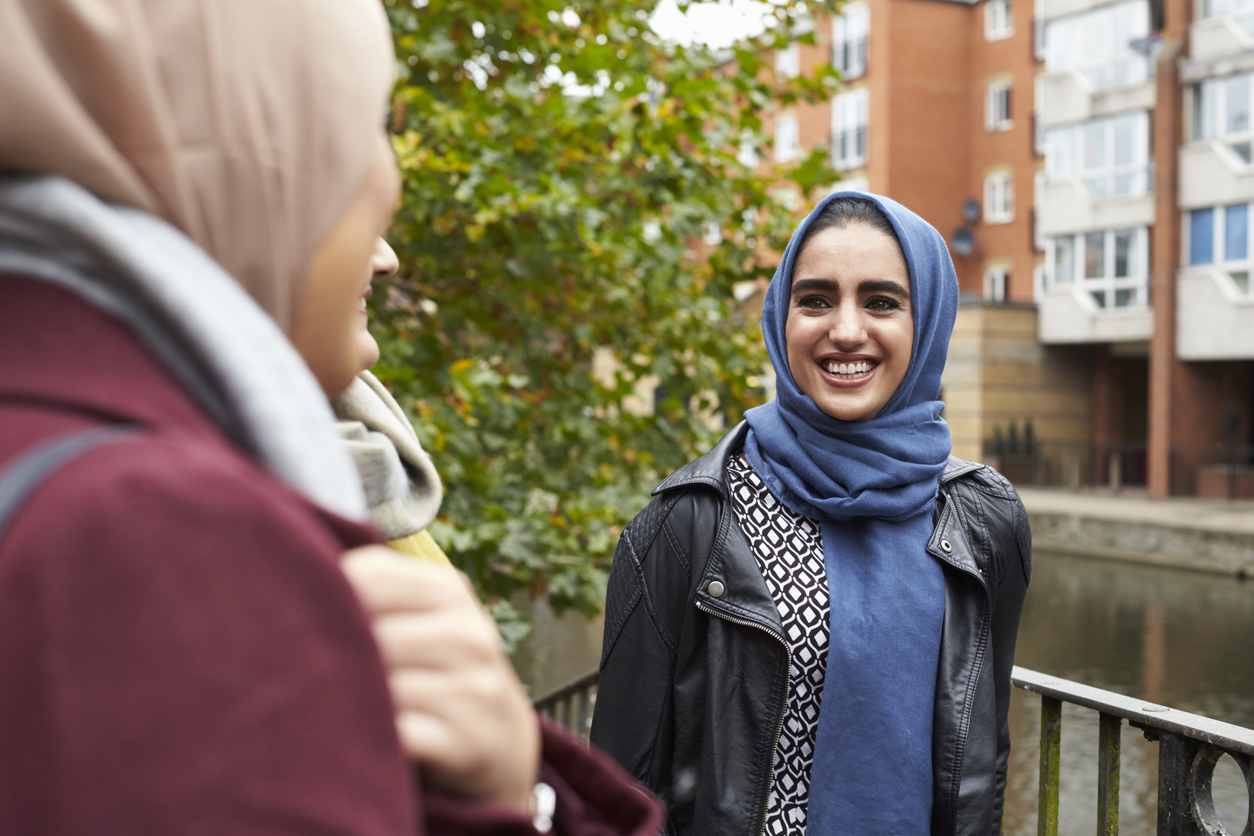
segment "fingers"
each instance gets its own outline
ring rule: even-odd
[[[499,634],[490,620],[481,611],[460,608],[424,613],[388,615],[376,618],[373,625],[376,639],[385,662],[393,669],[413,666],[441,669],[494,664],[504,653]]]
[[[340,566],[352,584],[367,611],[379,615],[395,612],[419,612],[446,608],[452,606],[479,606],[473,590],[465,576],[446,567],[405,557],[383,546],[367,546],[345,552]]]

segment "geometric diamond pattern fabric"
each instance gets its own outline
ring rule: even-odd
[[[805,833],[809,781],[824,677],[830,630],[829,601],[820,527],[815,522],[782,506],[748,464],[738,456],[731,456],[728,466],[735,518],[745,534],[779,612],[792,659],[789,682],[787,710],[775,755],[773,787],[768,799],[765,833],[771,836],[801,836]]]

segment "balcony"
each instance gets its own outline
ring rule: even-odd
[[[1152,172],[1147,166],[1131,173],[1090,178],[1074,177],[1046,181],[1041,197],[1040,234],[1048,237],[1100,229],[1151,226],[1155,218],[1154,199],[1151,187]],[[1107,194],[1117,195],[1109,197],[1101,196]]]
[[[1242,288],[1228,271],[1209,265],[1181,269],[1177,275],[1177,354],[1184,361],[1244,360],[1254,359],[1254,296],[1249,293],[1249,271],[1243,276],[1246,286]]]
[[[851,40],[836,41],[832,42],[832,63],[835,68],[840,71],[843,80],[848,81],[865,75],[867,71],[868,40],[866,36]]]
[[[1046,288],[1040,299],[1038,321],[1038,338],[1042,344],[1070,344],[1147,341],[1153,333],[1153,310],[1147,306],[1134,306],[1107,308],[1099,306],[1089,292],[1079,285],[1057,285]]]
[[[1047,75],[1042,78],[1037,113],[1042,127],[1078,122],[1131,110],[1148,110],[1153,108],[1155,101],[1155,88],[1152,76],[1148,71],[1148,60],[1142,56],[1137,56],[1112,65],[1084,70],[1073,69]]]
[[[1179,153],[1180,177],[1180,206],[1185,209],[1254,201],[1254,165],[1247,163],[1229,143],[1222,140],[1200,140],[1183,145]]]
[[[1036,7],[1042,19],[1047,21],[1088,11],[1100,6],[1108,4],[1110,0],[1045,0]]]
[[[1190,59],[1182,63],[1182,78],[1187,83],[1196,82],[1212,74],[1210,65],[1214,60],[1254,50],[1254,9],[1239,11],[1198,20],[1190,24]]]
[[[831,137],[831,151],[833,167],[843,171],[860,167],[866,164],[867,152],[867,129],[864,125],[837,132]]]

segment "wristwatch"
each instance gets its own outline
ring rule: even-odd
[[[551,786],[539,780],[533,788],[528,807],[535,829],[540,833],[550,833],[553,825],[553,817],[556,811],[556,792]]]

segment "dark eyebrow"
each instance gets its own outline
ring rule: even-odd
[[[884,280],[871,280],[863,282],[858,286],[861,293],[869,293],[880,292],[896,294],[906,299],[910,299],[910,293],[908,289],[897,282],[892,280],[882,279]]]
[[[803,279],[795,282],[792,287],[792,295],[801,292],[816,290],[830,292],[834,292],[839,289],[835,281],[824,279],[810,278],[812,279]]]
[[[858,288],[860,293],[890,293],[901,297],[907,300],[911,298],[909,290],[896,281],[885,279],[878,280],[868,280],[861,283]],[[816,291],[834,292],[839,289],[837,283],[828,279],[810,278],[800,280],[794,283],[792,289],[793,296],[804,291]]]

